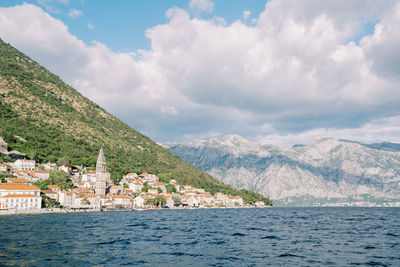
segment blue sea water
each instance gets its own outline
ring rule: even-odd
[[[297,208],[174,210],[107,212],[0,216],[0,265],[29,266],[189,266],[321,266],[327,265],[340,266],[358,265],[400,266],[400,208],[365,208],[345,207]]]

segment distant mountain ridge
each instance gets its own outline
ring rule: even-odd
[[[360,142],[348,140],[340,139],[338,140],[340,141],[354,143],[356,143],[369,148],[374,149],[385,151],[398,152],[400,152],[400,144],[388,142],[375,143],[369,144],[365,144]]]
[[[164,182],[174,178],[181,185],[188,184],[198,188],[203,188],[211,193],[220,192],[232,195],[241,195],[246,202],[254,202],[258,200],[269,202],[268,198],[247,190],[238,191],[206,174],[155,143],[147,137],[127,125],[82,95],[59,78],[25,55],[0,39],[0,135],[8,144],[9,150],[17,150],[40,163],[51,162],[56,162],[59,158],[68,157],[73,165],[94,166],[99,149],[103,147],[107,163],[107,169],[111,172],[111,176],[114,181],[118,181],[125,174],[129,172],[147,172],[157,174]],[[0,152],[0,162],[4,156]]]
[[[400,201],[400,159],[399,144],[390,143],[372,144],[368,145],[353,141],[343,140],[337,140],[330,138],[319,138],[306,145],[298,145],[291,148],[287,148],[271,145],[265,145],[253,143],[237,135],[230,135],[219,139],[198,140],[181,143],[165,143],[164,146],[177,155],[220,180],[231,185],[236,188],[247,188],[268,196],[277,204],[292,205],[311,205],[344,202],[366,202],[380,204],[384,202]]]

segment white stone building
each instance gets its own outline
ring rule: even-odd
[[[31,170],[33,171],[29,171],[28,175],[30,176],[32,181],[42,181],[46,180],[50,178],[50,171],[46,170]]]
[[[51,162],[47,163],[43,165],[44,169],[49,171],[53,170],[57,170],[57,166],[56,163],[49,163]]]
[[[36,166],[36,162],[33,160],[17,159],[13,164],[13,169],[14,171],[25,170],[27,171],[34,170]]]
[[[100,195],[90,194],[85,194],[78,198],[75,198],[74,201],[73,207],[78,208],[83,208],[96,209],[100,210],[101,206],[104,205],[104,198],[100,198],[102,197]]]
[[[134,192],[139,192],[141,191],[143,187],[143,183],[140,181],[135,181],[133,182],[128,184],[129,190],[132,190]]]
[[[132,198],[126,195],[113,195],[112,198],[114,206],[117,207],[131,208],[132,206]]]
[[[244,204],[243,198],[239,196],[232,196],[234,197],[230,197],[230,201],[232,205],[237,206],[243,206]]]
[[[137,197],[133,200],[133,206],[137,208],[142,208],[146,207],[145,202],[152,197],[148,196],[142,195]]]
[[[42,190],[41,193],[42,193],[49,197],[50,198],[51,198],[57,201],[59,200],[59,196],[58,192],[55,192],[51,190]]]
[[[159,181],[159,177],[154,174],[152,174],[144,173],[138,176],[145,182],[155,181]]]
[[[36,186],[23,184],[17,183],[0,183],[0,196],[3,196],[11,194],[30,194],[38,196],[40,196],[40,189]]]
[[[96,171],[94,170],[88,170],[86,173],[82,174],[82,181],[87,182],[85,181],[92,182],[96,182]]]
[[[112,195],[122,195],[124,191],[123,187],[119,185],[114,185],[110,187],[109,192]]]
[[[35,186],[17,183],[0,183],[0,208],[9,209],[26,210],[30,210],[34,209],[36,210],[41,208],[41,204],[40,189]]]
[[[69,191],[60,191],[59,193],[58,191],[59,199],[60,200],[58,200],[61,205],[65,207],[72,207],[74,202],[75,196],[75,194],[73,192]]]
[[[39,196],[28,194],[8,194],[10,195],[5,195],[0,197],[0,208],[3,209],[8,209],[27,210],[40,210],[41,208],[41,197]]]
[[[69,176],[71,173],[71,168],[67,166],[61,165],[63,166],[59,166],[58,169],[63,171]]]

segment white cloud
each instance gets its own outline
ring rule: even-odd
[[[81,16],[83,16],[83,12],[74,8],[70,9],[70,10],[67,15],[71,18],[76,19]]]
[[[189,5],[191,10],[193,10],[197,12],[212,12],[214,8],[214,5],[212,1],[210,0],[191,0]]]
[[[92,30],[96,27],[90,23],[87,23],[87,28],[90,30]]]
[[[166,106],[162,105],[160,109],[161,109],[161,113],[169,115],[176,115],[178,114],[178,110],[177,112],[176,108],[168,106]]]
[[[246,10],[244,11],[243,12],[243,20],[245,21],[250,17],[251,13],[251,11]]]
[[[177,8],[167,11],[169,22],[147,30],[146,35],[151,41],[151,49],[135,53],[116,53],[98,41],[87,45],[72,35],[61,21],[55,19],[36,6],[25,4],[21,6],[0,9],[0,36],[60,76],[84,94],[134,127],[160,141],[185,139],[198,136],[237,133],[254,140],[270,140],[287,144],[302,141],[317,135],[372,141],[385,137],[390,141],[400,141],[396,139],[399,132],[398,120],[388,119],[400,117],[399,64],[399,35],[400,5],[389,1],[339,1],[324,3],[317,1],[271,1],[267,3],[265,11],[258,17],[254,26],[246,25],[238,20],[231,24],[221,23],[219,18],[208,20],[190,17],[188,11]],[[361,39],[359,44],[348,41],[363,30],[362,25],[370,19],[378,22],[374,33]]]
[[[397,143],[400,143],[400,116],[396,116],[372,121],[358,128],[347,128],[343,129],[327,128],[318,128],[298,133],[282,134],[284,135],[276,134],[268,134],[255,137],[253,140],[259,143],[268,144],[273,144],[281,146],[286,146],[290,147],[294,144],[308,144],[313,140],[320,137],[333,137],[337,139],[353,140],[365,143],[369,143],[389,141]]]

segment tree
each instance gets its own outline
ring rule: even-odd
[[[174,201],[174,205],[177,206],[181,205],[182,204],[180,196],[173,196],[172,199]]]
[[[74,187],[74,186],[71,180],[64,171],[60,170],[54,170],[50,172],[50,178],[46,180],[39,182],[35,182],[34,185],[38,186],[41,190],[45,190],[48,189],[47,185],[58,185],[61,190],[66,190]]]
[[[51,184],[54,184],[59,186],[61,190],[65,190],[74,187],[72,182],[65,172],[61,170],[54,170],[50,172],[50,175],[49,182],[51,182]]]
[[[129,187],[128,184],[124,183],[123,185],[123,189],[124,187],[125,189]]]
[[[167,185],[166,186],[167,192],[170,193],[175,193],[176,191],[176,189],[174,185],[173,184],[169,184]]]
[[[160,195],[162,192],[163,192],[161,188],[159,187],[158,186],[157,190]]]
[[[89,205],[92,203],[86,198],[85,198],[81,200],[81,204],[84,205]]]
[[[41,192],[42,202],[42,208],[47,208],[60,207],[60,203],[54,199],[51,198],[42,193]]]
[[[67,157],[63,157],[59,159],[58,158],[57,165],[59,166],[63,166],[61,165],[67,166],[71,165],[70,164],[69,158]]]
[[[161,196],[157,196],[156,198],[153,198],[146,200],[145,204],[147,205],[160,206],[164,206],[166,204],[166,200]]]
[[[145,183],[144,183],[142,188],[142,192],[148,192],[149,189],[153,189],[152,188],[147,182]]]

